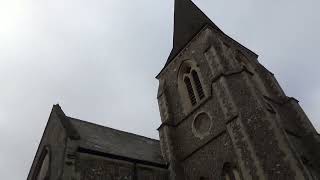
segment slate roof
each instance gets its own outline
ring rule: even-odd
[[[191,0],[175,0],[174,15],[174,28],[173,47],[165,65],[166,67],[173,59],[187,44],[204,26],[209,25],[213,28],[217,30],[222,32],[196,5],[191,1]]]
[[[166,165],[161,153],[159,140],[157,140],[138,135],[131,133],[122,131],[99,125],[81,120],[66,116],[59,105],[54,105],[53,110],[58,116],[68,135],[72,140],[76,140],[80,147],[88,150],[131,159],[161,165]]]
[[[179,53],[205,26],[209,26],[219,32],[224,36],[234,42],[238,46],[242,48],[257,57],[259,57],[249,49],[239,43],[227,35],[206,16],[191,0],[175,0],[174,11],[174,24],[173,43],[173,47],[167,60],[164,66],[160,72],[156,77],[158,78],[160,74],[166,67]]]
[[[110,154],[129,158],[139,160],[160,164],[165,164],[161,154],[160,148],[160,144],[158,140],[153,139],[130,133],[95,124],[69,117],[68,118],[71,123],[80,136],[80,147]]]

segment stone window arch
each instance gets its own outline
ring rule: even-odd
[[[50,155],[50,151],[49,147],[45,147],[42,151],[40,155],[39,161],[38,162],[36,166],[34,175],[33,180],[47,180],[49,179],[50,163],[51,159]]]
[[[178,89],[184,109],[186,112],[190,110],[205,98],[206,95],[202,81],[200,72],[196,64],[190,60],[188,60],[183,62],[179,68],[178,75]]]
[[[228,162],[223,165],[222,174],[222,179],[225,180],[242,180],[242,179],[239,172],[237,168],[230,163]]]

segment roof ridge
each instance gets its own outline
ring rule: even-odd
[[[103,128],[107,128],[114,131],[125,133],[133,136],[140,137],[154,141],[160,142],[159,141],[159,140],[152,138],[137,134],[129,132],[122,130],[116,129],[111,127],[105,126],[91,122],[87,121],[72,117],[68,116],[65,116],[71,119],[72,120],[81,121],[79,122],[90,124],[96,126],[102,127]]]

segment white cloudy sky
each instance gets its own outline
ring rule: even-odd
[[[67,115],[104,125],[151,137],[157,138],[157,128],[160,122],[156,99],[158,81],[154,78],[163,66],[172,46],[173,0],[30,0],[0,0],[0,159],[0,179],[13,180],[25,180],[53,104],[59,103]],[[320,113],[316,110],[320,105],[320,87],[317,70],[320,66],[320,35],[320,19],[320,0],[242,0],[193,0],[226,33],[260,55],[260,61],[275,74],[288,96],[296,97],[315,126],[320,130]]]

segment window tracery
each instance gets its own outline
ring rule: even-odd
[[[194,64],[189,61],[190,62],[184,62],[180,68],[178,76],[178,81],[180,94],[182,95],[183,101],[182,103],[185,105],[185,109],[192,109],[192,107],[197,105],[197,104],[206,97],[205,93],[201,79],[197,68]]]

